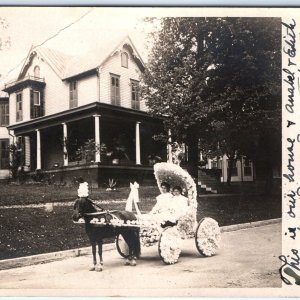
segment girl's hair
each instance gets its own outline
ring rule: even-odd
[[[179,186],[174,186],[173,188],[173,192],[174,190],[178,190],[180,193],[181,195],[182,191],[182,188]]]
[[[170,189],[170,184],[169,184],[166,182],[162,182],[161,185],[161,187],[166,187],[166,188],[169,193]]]

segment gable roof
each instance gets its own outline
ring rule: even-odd
[[[129,36],[127,36],[121,40],[121,43],[119,39],[113,41],[108,44],[104,44],[99,48],[93,50],[79,57],[75,57],[69,61],[64,78],[65,79],[71,78],[83,73],[96,69],[105,63],[116,51],[121,50],[124,46],[132,49],[128,49],[133,58],[136,62],[142,71],[145,67],[144,62],[139,54],[136,49]]]
[[[67,55],[57,50],[52,49],[45,47],[41,47],[41,46],[37,48],[37,50],[46,61],[47,59],[48,64],[52,67],[59,77],[62,79],[64,78],[69,61],[73,60],[72,59],[72,56]]]
[[[128,35],[120,41],[120,38],[109,42],[104,42],[101,47],[90,51],[84,55],[78,56],[71,56],[57,50],[42,46],[34,47],[33,45],[30,49],[22,67],[17,76],[15,76],[14,80],[10,80],[10,82],[22,79],[26,75],[27,69],[31,66],[33,59],[36,55],[40,55],[53,70],[61,80],[66,80],[91,71],[95,71],[109,59],[113,55],[118,51],[122,50],[123,46],[127,50],[142,72],[145,67],[143,60],[139,54],[132,41]]]

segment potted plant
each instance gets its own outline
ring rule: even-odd
[[[77,149],[76,154],[77,160],[79,160],[84,163],[91,162],[93,162],[95,159],[95,154],[99,151],[101,156],[106,156],[107,152],[106,144],[102,143],[100,145],[96,145],[94,139],[88,139],[88,140],[84,142],[84,144]]]

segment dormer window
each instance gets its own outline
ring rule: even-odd
[[[40,67],[39,66],[35,66],[34,71],[34,77],[39,78],[40,78]]]
[[[125,52],[124,51],[121,55],[121,66],[127,68],[128,68],[128,54]]]

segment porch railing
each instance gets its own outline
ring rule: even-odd
[[[19,80],[13,81],[6,84],[5,85],[5,89],[13,86],[19,83],[29,80],[40,82],[45,82],[45,78],[41,78],[29,75]]]

